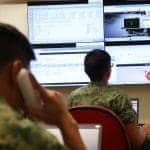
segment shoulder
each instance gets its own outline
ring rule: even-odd
[[[11,149],[23,149],[24,145],[27,149],[35,149],[39,147],[43,148],[41,149],[50,148],[54,147],[52,146],[59,147],[61,146],[53,135],[49,133],[44,129],[39,126],[33,121],[29,119],[25,118],[21,115],[14,111],[6,104],[0,104],[0,132],[0,147],[4,147],[4,149],[8,147]],[[34,138],[37,137],[39,138]]]
[[[125,124],[127,124],[133,122],[135,120],[135,116],[136,116],[135,112],[132,107],[130,100],[130,99],[127,94],[123,93],[125,92],[123,91],[122,90],[115,87],[112,87],[107,90],[110,90],[110,94],[111,92],[110,96],[112,100],[110,103],[110,105],[114,112],[116,112],[120,117]]]
[[[78,96],[83,95],[87,93],[87,90],[89,90],[89,87],[87,86],[83,86],[81,87],[80,87],[74,90],[69,94],[68,98],[72,98]]]
[[[110,107],[114,110],[118,112],[125,108],[127,107],[125,106],[129,106],[131,109],[129,98],[127,94],[122,91],[123,90],[116,88],[118,87],[112,87],[108,86],[110,87],[104,87],[102,90],[102,94],[104,99],[107,99],[107,103],[108,102]]]
[[[87,92],[89,89],[87,85],[85,86],[83,86],[78,88],[74,90],[68,95],[67,99],[67,103],[69,107],[76,105],[79,105],[81,100],[84,99],[86,98],[84,97],[87,97],[88,92]]]
[[[120,100],[124,99],[128,99],[128,97],[126,93],[122,90],[114,86],[107,86],[109,87],[105,87],[104,86],[103,91],[108,97],[112,97],[114,99],[120,99]]]

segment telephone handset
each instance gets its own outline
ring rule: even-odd
[[[22,68],[19,72],[17,76],[17,80],[21,93],[26,105],[29,106],[36,108],[41,108],[42,106],[42,102],[39,95],[38,91],[33,87],[30,79],[28,71],[24,68]]]

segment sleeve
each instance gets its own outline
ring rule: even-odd
[[[73,106],[74,102],[74,94],[72,93],[70,93],[67,98],[67,104],[68,108]]]
[[[121,94],[117,94],[111,104],[114,112],[116,112],[116,114],[120,117],[123,122],[123,123],[127,124],[131,123],[136,120],[136,113],[132,107],[131,103],[126,95]]]
[[[0,149],[13,149],[18,150],[22,149],[45,150],[51,150],[49,149],[57,150],[61,150],[65,149],[58,141],[55,136],[54,136],[48,132],[44,129],[39,126],[34,122],[28,119],[24,119],[22,116],[18,115],[17,115],[12,111],[6,111],[9,110],[5,107],[6,108],[5,111],[3,109],[3,113],[0,114]]]

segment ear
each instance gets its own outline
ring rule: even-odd
[[[17,60],[13,61],[13,62],[11,66],[11,73],[12,83],[15,84],[17,80],[17,75],[21,68],[25,67],[24,66],[21,60]]]
[[[103,81],[107,83],[110,77],[111,73],[111,69],[110,67],[107,71],[107,73],[106,71],[103,77]]]
[[[108,71],[108,81],[111,75],[111,66]]]

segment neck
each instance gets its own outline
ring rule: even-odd
[[[19,99],[17,95],[16,94],[16,88],[11,86],[11,84],[9,80],[9,77],[8,79],[6,74],[2,74],[4,75],[0,75],[0,97],[3,97],[10,107],[11,106],[14,110],[18,110],[20,109],[22,105],[19,101]]]
[[[103,84],[104,85],[108,85],[108,81],[102,80],[98,80],[94,81],[90,81],[94,83],[94,82]]]
[[[101,82],[104,83],[106,85],[108,85],[108,80],[105,80]]]
[[[0,75],[0,96],[5,98],[8,94],[7,95],[8,91],[8,88],[6,80],[6,76],[4,75]]]

